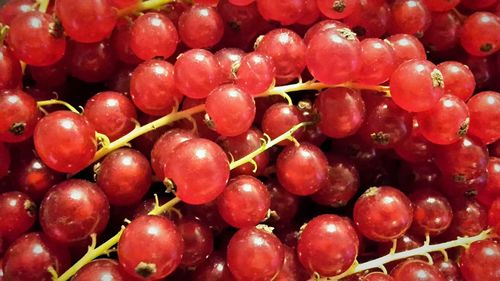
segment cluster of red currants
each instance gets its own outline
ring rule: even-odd
[[[28,0],[10,0],[0,7],[0,281],[118,281],[153,280],[233,281],[299,281],[314,280],[377,281],[500,281],[500,79],[500,0]]]

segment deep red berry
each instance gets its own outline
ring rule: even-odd
[[[107,0],[74,1],[70,0],[58,0],[55,7],[57,16],[61,22],[66,34],[74,40],[79,42],[88,43],[101,41],[109,35],[110,35],[117,21],[117,10],[111,6],[111,2]]]
[[[207,203],[215,199],[224,189],[229,178],[229,167],[228,160],[223,150],[217,144],[206,139],[197,138],[185,141],[175,148],[169,158],[164,168],[165,176],[171,179],[175,185],[176,191],[176,195],[183,201],[189,204],[202,204]]]
[[[270,195],[265,185],[256,178],[244,175],[235,178],[230,181],[228,185],[217,199],[217,204],[219,212],[223,219],[229,224],[234,227],[241,228],[254,226],[265,219],[270,207],[271,200]]]
[[[82,240],[88,238],[91,234],[101,232],[107,224],[109,217],[109,204],[105,194],[100,189],[97,185],[84,180],[70,179],[55,186],[48,192],[41,204],[40,209],[40,222],[45,233],[50,237],[58,241],[67,243]]]
[[[0,106],[2,110],[0,113],[0,141],[5,142],[18,142],[26,140],[33,135],[34,128],[38,121],[40,114],[38,110],[37,105],[33,97],[20,90],[14,90],[10,91],[6,91],[0,94]]]
[[[148,216],[139,217],[133,220],[127,227],[123,233],[118,244],[118,257],[120,265],[124,268],[127,273],[142,280],[157,280],[165,277],[174,271],[181,261],[184,248],[182,237],[174,224],[169,220],[162,216]]]
[[[66,47],[66,41],[58,24],[52,17],[47,14],[35,11],[22,14],[15,18],[10,25],[9,34],[7,39],[9,46],[17,58],[31,65],[40,66],[46,66],[56,63],[64,55]]]
[[[255,226],[241,229],[233,235],[228,245],[227,252],[227,263],[231,272],[237,280],[246,280],[250,281],[267,280],[271,280],[281,269],[284,262],[284,249],[279,239],[271,233],[264,230],[257,229]]]
[[[136,109],[130,99],[121,93],[110,91],[100,92],[88,100],[84,109],[84,115],[87,119],[98,132],[107,136],[112,141],[116,140],[134,129],[135,125],[134,121],[137,117]]]
[[[0,195],[0,216],[3,218],[0,222],[0,236],[11,241],[13,241],[32,227],[37,217],[37,206],[26,194],[19,192],[5,192]]]
[[[353,218],[360,232],[366,237],[375,241],[386,242],[399,237],[405,233],[411,225],[413,216],[413,209],[410,200],[401,191],[389,186],[383,186],[381,187],[374,187],[367,190],[355,203]]]
[[[175,51],[179,40],[176,28],[170,19],[166,16],[162,14],[154,12],[150,12],[143,15],[136,19],[131,27],[130,36],[130,47],[139,58],[146,60],[158,57],[169,58]]]
[[[93,158],[97,148],[95,130],[90,124],[84,116],[68,111],[57,111],[47,115],[40,120],[35,128],[34,137],[35,148],[43,162],[51,168],[57,171],[67,173],[74,173],[79,171],[89,165]]]
[[[346,218],[335,215],[320,215],[309,221],[301,232],[298,242],[297,250],[300,261],[305,268],[310,272],[316,272],[323,276],[335,276],[344,272],[349,269],[356,259],[358,253],[359,241],[356,231],[350,221]]]
[[[298,146],[292,145],[287,146],[280,154],[278,157],[276,165],[278,179],[282,186],[288,191],[293,194],[304,196],[313,194],[323,187],[328,182],[328,170],[326,157],[318,147],[308,143],[302,143]]]

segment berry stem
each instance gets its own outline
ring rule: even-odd
[[[120,238],[123,233],[125,226],[123,226],[121,230],[116,234],[98,247],[90,246],[88,252],[79,260],[74,264],[65,272],[59,277],[54,281],[65,281],[70,279],[79,270],[84,266],[89,263],[96,258],[109,252],[110,247],[111,248],[119,242]],[[148,215],[159,215],[167,211],[175,206],[181,200],[176,197],[166,203],[160,206],[156,205],[153,210],[148,213]],[[95,237],[92,238],[95,240]]]
[[[71,111],[75,113],[80,114],[80,112],[70,104],[64,101],[59,100],[55,99],[51,99],[49,100],[39,101],[37,102],[37,106],[40,107],[52,105],[56,104],[63,105],[66,107]]]
[[[46,12],[49,4],[50,0],[37,0],[37,4],[39,5],[38,7],[38,11],[44,13]]]
[[[250,162],[258,155],[282,141],[292,138],[293,133],[302,127],[312,124],[311,122],[303,122],[294,126],[289,130],[275,139],[271,140],[268,135],[265,135],[267,140],[262,139],[263,143],[262,146],[249,154],[238,160],[234,161],[230,163],[230,168],[231,170]]]
[[[490,234],[491,230],[486,230],[475,236],[469,237],[459,237],[455,240],[447,242],[432,245],[428,243],[426,243],[421,247],[401,252],[391,253],[376,259],[360,264],[356,264],[351,269],[340,275],[333,277],[325,277],[317,279],[316,281],[335,281],[350,275],[373,269],[381,268],[386,264],[398,260],[400,260],[415,256],[423,256],[430,257],[429,253],[436,252],[442,252],[447,249],[458,247],[463,247],[467,248],[472,243],[490,238]]]
[[[147,1],[141,2],[135,6],[129,7],[131,8],[126,8],[119,11],[118,10],[118,15],[120,16],[124,16],[133,13],[137,13],[142,12],[147,10],[158,9],[167,4],[175,2],[175,0],[149,0]]]
[[[98,150],[94,158],[93,163],[99,160],[109,153],[117,149],[125,146],[132,140],[144,134],[154,130],[160,127],[165,126],[174,122],[186,118],[188,118],[192,115],[204,111],[205,107],[204,105],[199,105],[189,109],[177,112],[172,113],[158,119],[143,126],[136,128],[124,136],[114,141]]]

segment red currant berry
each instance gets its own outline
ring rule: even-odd
[[[41,204],[40,209],[40,223],[44,232],[50,237],[58,241],[67,243],[82,240],[88,238],[91,234],[101,232],[107,224],[109,217],[109,204],[105,195],[97,185],[84,180],[70,179],[55,186],[48,192]]]
[[[231,272],[237,280],[246,280],[251,281],[264,280],[270,280],[279,273],[284,263],[284,248],[279,239],[271,233],[254,227],[249,227],[241,229],[235,233],[229,242],[227,249],[227,263]]]
[[[183,201],[189,204],[202,204],[207,203],[215,199],[224,189],[229,178],[229,166],[227,158],[223,150],[215,143],[205,139],[195,138],[180,143],[173,151],[165,165],[164,170],[165,176],[171,179],[175,185],[176,189],[176,195]]]
[[[143,15],[136,19],[131,27],[130,36],[130,47],[139,58],[146,60],[158,57],[169,58],[175,51],[179,40],[176,28],[170,19],[166,16],[162,14],[154,12],[150,12]]]
[[[7,91],[0,93],[0,107],[2,110],[0,113],[0,141],[5,142],[20,142],[25,140],[32,136],[35,127],[38,121],[40,114],[38,110],[37,105],[33,97],[20,90],[13,90],[11,91]]]
[[[228,185],[217,199],[217,204],[219,212],[223,219],[230,225],[237,228],[241,228],[254,226],[265,219],[270,207],[271,198],[266,186],[260,181],[254,177],[242,175],[231,180]]]
[[[385,242],[395,239],[401,236],[408,230],[411,225],[413,216],[413,209],[410,201],[401,191],[389,186],[383,186],[381,187],[374,187],[367,190],[356,202],[354,208],[353,218],[360,232],[366,237],[374,241]]]
[[[90,164],[96,152],[97,145],[95,135],[95,131],[86,118],[78,114],[68,111],[57,111],[47,115],[40,120],[35,128],[34,137],[35,148],[38,154],[44,163],[51,168],[57,171],[67,173],[76,173]]]
[[[118,257],[120,265],[124,268],[127,273],[142,280],[156,280],[161,279],[172,273],[180,263],[182,258],[184,248],[182,236],[171,221],[162,216],[148,216],[139,217],[133,220],[125,229],[118,244]]]
[[[305,268],[312,272],[316,272],[323,276],[335,276],[344,272],[349,269],[356,259],[358,253],[359,241],[356,231],[350,221],[346,218],[340,217],[336,215],[320,215],[308,222],[303,229],[298,240],[297,250],[300,261]]]

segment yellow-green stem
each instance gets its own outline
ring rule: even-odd
[[[230,164],[230,168],[231,170],[236,168],[247,163],[251,162],[251,160],[263,152],[284,140],[286,140],[292,137],[293,133],[304,126],[312,124],[311,122],[304,122],[294,126],[289,130],[283,134],[276,138],[272,140],[266,140],[261,147],[252,152],[244,157],[231,163]]]
[[[333,277],[324,277],[315,281],[336,281],[340,279],[351,275],[369,270],[381,268],[385,265],[393,261],[400,260],[416,256],[425,256],[430,258],[429,253],[436,252],[441,252],[447,249],[458,247],[467,247],[472,243],[490,238],[490,230],[486,230],[475,236],[471,237],[459,237],[455,240],[447,242],[431,245],[426,243],[421,247],[401,252],[391,253],[376,259],[356,265],[346,272],[340,275]]]
[[[63,105],[69,109],[71,111],[75,113],[80,114],[80,112],[70,104],[64,101],[59,100],[55,99],[51,99],[51,100],[38,101],[37,104],[38,107],[40,107],[52,105],[58,104],[59,105]]]
[[[147,10],[158,9],[167,4],[175,2],[175,0],[149,0],[147,1],[141,2],[135,6],[129,7],[131,8],[126,8],[119,11],[118,10],[118,15],[120,16],[124,16],[133,13],[137,13],[142,12]]]
[[[199,105],[186,110],[181,111],[172,113],[158,119],[143,126],[136,128],[124,136],[112,142],[108,145],[101,148],[96,154],[93,160],[94,163],[99,160],[109,153],[117,149],[125,146],[131,141],[137,137],[161,127],[172,123],[181,119],[188,118],[192,115],[203,111],[205,108],[204,103],[203,105]]]
[[[39,4],[38,11],[44,13],[46,12],[49,4],[50,0],[38,0],[37,3]]]

